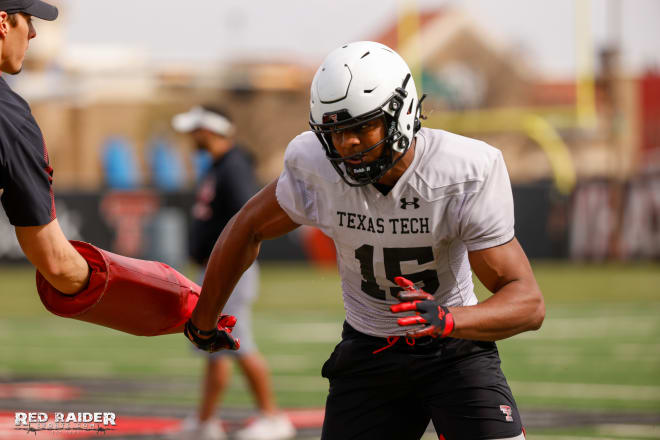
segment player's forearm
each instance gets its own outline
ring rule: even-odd
[[[73,247],[68,241],[59,227],[57,219],[46,225],[31,227],[16,227],[16,234],[19,242],[27,258],[56,289],[65,294],[73,294],[78,292],[86,286],[89,278],[89,268],[87,262]]]
[[[543,297],[535,281],[522,281],[518,280],[510,282],[485,301],[475,306],[457,307],[449,308],[453,315],[455,327],[450,337],[468,339],[493,341],[507,338],[520,333],[540,328],[545,315],[545,309]]]
[[[208,262],[200,298],[192,315],[193,321],[200,329],[208,330],[215,327],[218,317],[238,281],[243,273],[247,270],[257,257],[261,241],[254,232],[246,225],[240,223],[240,213],[229,222],[216,242]]]
[[[59,263],[54,265],[48,264],[36,267],[42,274],[50,284],[61,292],[67,294],[74,294],[79,292],[87,285],[89,277],[89,267],[86,261],[71,247],[71,252],[61,259]]]
[[[220,313],[236,284],[245,270],[253,263],[257,256],[262,241],[280,236],[295,229],[298,225],[292,221],[279,205],[275,194],[276,182],[272,182],[253,197],[226,226],[215,245],[208,264],[200,298],[192,315],[193,323],[202,330],[208,330],[214,328]]]

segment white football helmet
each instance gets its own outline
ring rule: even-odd
[[[420,120],[421,105],[409,67],[398,54],[386,46],[376,42],[362,41],[344,45],[330,53],[316,72],[311,86],[310,113],[310,126],[319,139],[331,163],[345,182],[352,186],[361,186],[378,181],[403,155],[411,145],[416,132],[421,127]],[[362,151],[348,157],[342,157],[334,147],[331,138],[332,133],[361,125],[380,117],[384,118],[386,134],[384,139]],[[386,145],[380,157],[373,161],[356,165],[346,161],[350,159],[358,159],[382,143]],[[393,151],[403,154],[393,159]]]

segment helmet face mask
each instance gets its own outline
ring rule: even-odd
[[[318,70],[312,83],[310,125],[321,143],[327,157],[337,172],[349,186],[361,186],[379,181],[398,161],[409,148],[420,125],[418,119],[420,107],[411,73],[405,62],[393,51],[382,44],[371,42],[359,42],[347,45],[332,52]],[[385,135],[381,140],[354,154],[342,156],[333,145],[332,136],[350,130],[354,130],[379,118],[385,123]],[[381,153],[377,159],[365,162],[365,155],[382,145]],[[395,158],[394,152],[401,153]]]
[[[329,140],[332,152],[332,154],[327,156],[337,172],[343,177],[348,176],[351,180],[344,179],[350,186],[361,186],[367,184],[376,182],[391,168],[392,160],[392,149],[387,147],[387,142],[390,137],[386,135],[375,143],[362,150],[346,156],[341,156],[334,146],[332,139]],[[386,145],[380,149],[380,154],[376,159],[369,161],[365,160],[366,156],[372,151],[383,145]],[[335,134],[340,134],[345,129],[339,129]],[[326,137],[330,139],[332,135]]]
[[[378,181],[393,165],[393,153],[390,145],[400,138],[394,128],[393,119],[379,109],[369,114],[352,118],[346,110],[324,115],[324,123],[313,126],[316,133],[322,140],[327,157],[335,169],[349,186],[361,186]],[[355,153],[343,156],[337,150],[332,139],[333,137],[342,136],[344,132],[360,131],[365,127],[378,120],[382,121],[385,128],[385,135],[376,142]],[[370,161],[365,161],[366,155],[382,145],[381,152],[378,158]]]

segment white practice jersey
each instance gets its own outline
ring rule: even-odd
[[[305,132],[293,139],[286,150],[284,168],[277,185],[276,193],[279,204],[294,222],[317,227],[334,240],[342,283],[344,306],[348,323],[362,333],[380,337],[402,335],[406,332],[395,321],[406,314],[391,314],[389,306],[398,302],[395,295],[400,289],[393,281],[396,276],[404,276],[434,296],[444,306],[472,305],[477,304],[467,252],[493,247],[510,241],[514,235],[514,218],[511,186],[501,152],[486,143],[440,130],[423,128],[416,134],[415,159],[389,193],[385,196],[373,186],[351,187],[344,183],[326,157],[314,132]]]

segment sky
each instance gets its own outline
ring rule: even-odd
[[[129,46],[141,50],[150,60],[187,63],[212,63],[236,60],[275,59],[317,65],[328,52],[346,42],[370,38],[394,19],[402,0],[337,0],[323,2],[314,0],[251,0],[58,0],[62,10],[64,51],[82,45]],[[552,78],[569,78],[575,74],[575,1],[586,1],[591,9],[591,26],[595,47],[601,47],[611,41],[618,40],[622,49],[622,64],[626,73],[636,73],[651,66],[660,67],[660,0],[473,0],[415,0],[417,6],[424,9],[452,6],[466,11],[491,39],[504,49],[521,51],[521,58],[540,75]]]

